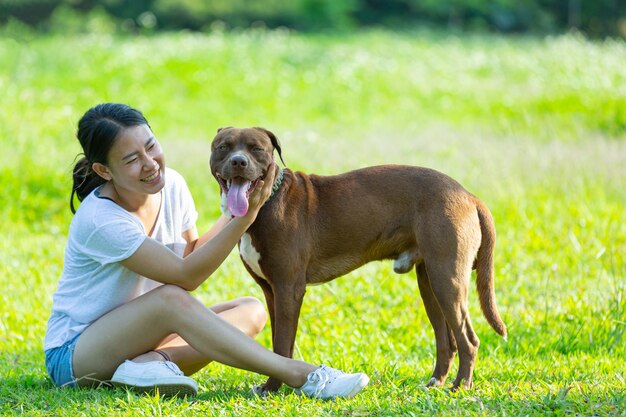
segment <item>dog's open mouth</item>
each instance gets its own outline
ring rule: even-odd
[[[225,193],[227,197],[227,206],[229,211],[236,217],[243,217],[247,212],[249,207],[248,202],[249,196],[256,187],[262,178],[262,176],[252,181],[247,180],[242,177],[237,177],[227,180],[218,174],[216,174],[217,178],[223,193]]]

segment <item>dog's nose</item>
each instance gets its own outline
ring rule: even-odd
[[[230,160],[231,165],[234,167],[247,167],[248,163],[248,159],[245,156],[241,155],[234,155]]]

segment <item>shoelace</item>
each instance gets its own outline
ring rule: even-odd
[[[184,374],[177,366],[175,363],[168,361],[162,361],[159,363],[161,363],[167,368],[172,371],[175,375],[179,376],[183,376]]]
[[[331,383],[335,379],[342,374],[342,372],[329,367],[322,365],[313,372],[307,376],[307,380],[312,383],[316,384],[316,389],[314,395],[317,396],[323,391],[327,384]]]

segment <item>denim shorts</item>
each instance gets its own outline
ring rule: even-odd
[[[72,339],[61,346],[46,350],[45,355],[46,365],[47,371],[53,382],[60,387],[76,387],[72,361],[73,361],[73,353],[79,334]]]

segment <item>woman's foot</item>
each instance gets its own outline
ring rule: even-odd
[[[314,398],[326,399],[343,398],[352,398],[364,388],[368,384],[369,380],[368,376],[362,373],[348,374],[325,365],[322,365],[307,376],[307,382],[299,388],[295,389],[296,394],[301,395],[305,395]]]
[[[191,378],[185,376],[175,363],[168,361],[154,361],[139,363],[127,360],[119,366],[111,379],[111,383],[116,386],[126,387],[138,392],[148,392],[152,393],[158,390],[161,396],[192,396],[197,394],[198,387],[196,382]]]

